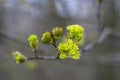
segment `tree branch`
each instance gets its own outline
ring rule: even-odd
[[[84,46],[80,49],[81,53],[84,53],[90,50],[96,46],[97,45],[103,42],[104,40],[111,32],[109,29],[105,28],[104,21],[102,18],[101,11],[102,3],[96,2],[98,3],[97,6],[97,16],[96,14],[98,25],[98,37],[95,42]]]
[[[28,57],[27,60],[58,60],[59,59],[58,56],[40,56],[36,57]]]

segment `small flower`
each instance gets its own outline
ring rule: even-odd
[[[76,42],[77,45],[82,46],[84,45],[85,41],[85,34],[83,33],[81,40],[77,41]]]
[[[68,56],[65,54],[61,53],[59,57],[61,58],[59,59],[68,59]]]
[[[25,62],[26,58],[21,52],[17,51],[16,51],[12,53],[13,57],[16,61],[17,64]]]
[[[63,34],[62,29],[61,27],[55,27],[57,28],[53,28],[52,33],[53,36],[55,41],[57,41],[62,35]]]
[[[38,48],[38,45],[39,43],[37,35],[30,35],[28,38],[29,43],[31,48],[36,49]]]
[[[60,43],[58,46],[58,50],[60,53],[60,57],[59,55],[60,59],[64,59],[71,58],[75,60],[76,60],[80,59],[80,55],[78,45],[77,44],[72,41],[74,40],[68,39],[68,42]]]
[[[42,43],[47,44],[53,44],[53,38],[50,32],[45,32],[42,36]]]
[[[77,25],[70,25],[66,27],[69,32],[68,34],[68,38],[73,40],[75,42],[79,42],[83,37],[84,32],[84,28],[82,26],[75,24]]]
[[[76,52],[76,55],[72,56],[72,59],[77,60],[81,59],[80,58],[80,56],[79,52]]]

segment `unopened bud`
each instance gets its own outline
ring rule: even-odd
[[[42,36],[42,43],[47,44],[53,44],[53,38],[50,32],[45,32]]]
[[[62,28],[60,27],[55,27],[57,28],[53,28],[52,32],[53,36],[57,37],[61,37],[63,33]]]
[[[17,51],[16,51],[12,53],[13,57],[16,61],[17,64],[25,62],[26,58],[21,52]]]
[[[62,28],[60,27],[55,27],[57,28],[53,28],[52,33],[54,40],[55,41],[57,41],[60,37],[61,39],[61,37],[63,33]]]
[[[30,35],[28,38],[29,43],[31,48],[36,49],[38,48],[38,45],[39,43],[37,35]]]

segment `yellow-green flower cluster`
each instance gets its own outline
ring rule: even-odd
[[[77,44],[72,41],[74,40],[68,39],[68,42],[60,43],[58,46],[58,50],[60,53],[60,57],[59,55],[60,59],[66,59],[71,58],[75,60],[81,59],[80,58],[80,54],[78,50],[79,50],[78,45]]]
[[[21,52],[17,51],[16,51],[12,53],[13,56],[16,61],[16,63],[19,63],[17,64],[25,62],[26,58]]]
[[[39,43],[37,35],[30,35],[28,38],[29,43],[31,48],[36,49],[38,48]]]
[[[65,28],[69,31],[68,36],[68,38],[74,40],[72,41],[78,42],[83,38],[84,32],[84,28],[82,26],[75,24],[77,25],[69,25]]]

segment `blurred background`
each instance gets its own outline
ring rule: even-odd
[[[97,11],[97,4],[96,0],[0,0],[0,51],[1,49],[0,56],[0,80],[120,80],[120,39],[119,35],[120,29],[120,22],[119,24],[120,18],[120,0],[103,0],[102,7],[102,11],[101,13],[104,20],[105,28],[106,28],[112,31],[112,35],[108,35],[103,42],[99,45],[98,45],[87,52],[82,54],[81,58],[79,61],[67,60],[63,61],[59,60],[47,61],[49,60],[28,61],[22,64],[16,64],[15,60],[12,58],[11,53],[14,51],[19,50],[25,55],[30,57],[33,56],[33,53],[28,43],[27,38],[30,34],[37,34],[39,38],[40,42],[39,48],[40,50],[40,55],[54,55],[56,52],[53,46],[49,45],[43,45],[41,42],[41,38],[42,34],[46,31],[50,31],[53,27],[59,26],[64,28],[68,25],[73,24],[78,24],[82,25],[85,29],[85,44],[94,43],[98,35],[98,28]]]

